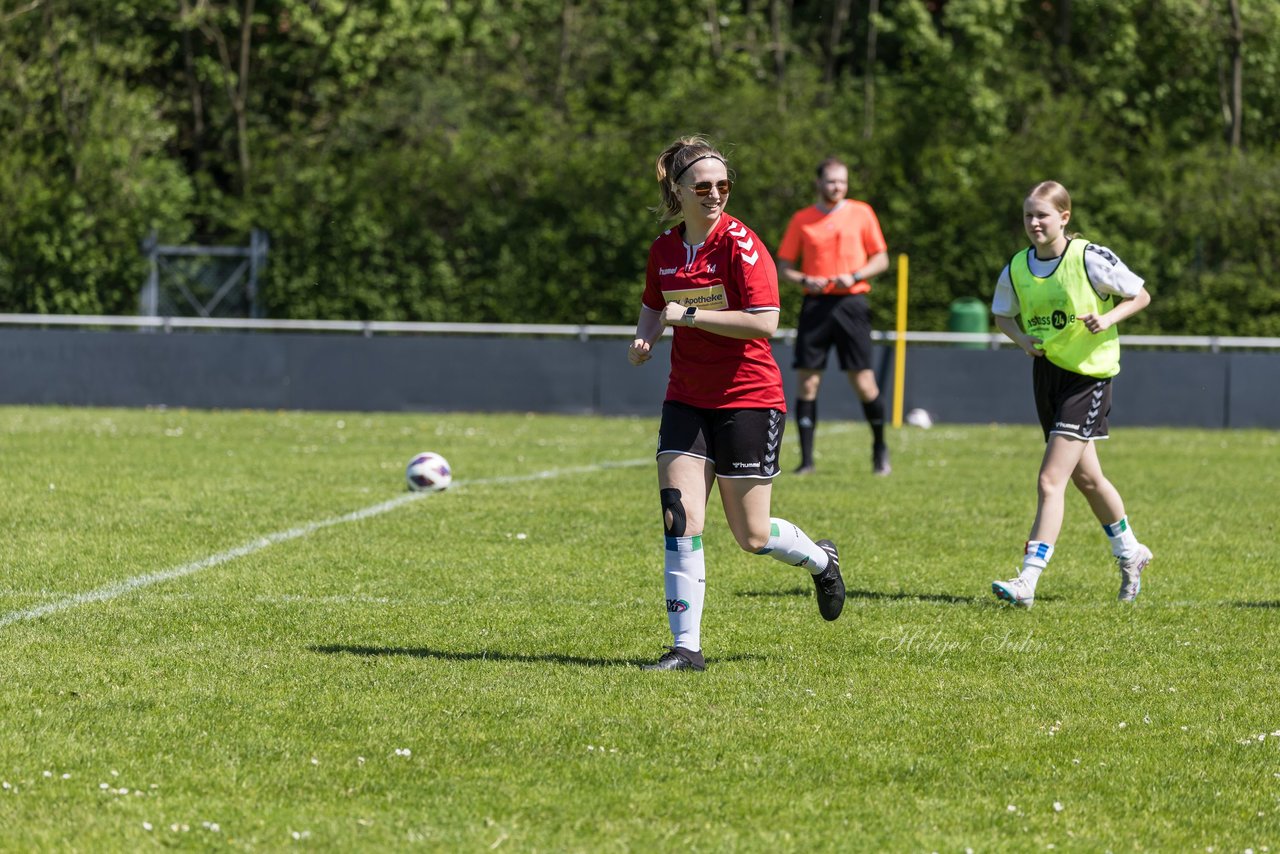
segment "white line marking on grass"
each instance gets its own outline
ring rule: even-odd
[[[357,511],[266,535],[237,547],[187,564],[134,577],[82,593],[70,595],[46,604],[0,615],[0,629],[21,621],[34,619],[91,603],[107,601],[139,589],[186,576],[253,554],[275,544],[301,538],[323,529],[384,514],[411,502],[428,497],[431,493],[410,493]],[[651,458],[550,470],[523,475],[497,477],[460,482],[459,487],[514,483],[556,478],[571,475],[596,473],[612,469],[632,467],[653,463]]]

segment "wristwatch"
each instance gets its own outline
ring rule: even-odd
[[[691,327],[695,325],[695,320],[697,309],[695,306],[688,306],[685,311],[683,317],[686,325]]]

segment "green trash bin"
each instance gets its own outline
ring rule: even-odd
[[[948,324],[948,330],[952,332],[960,332],[990,334],[989,308],[982,300],[972,297],[962,297],[951,302]],[[989,345],[983,342],[965,342],[955,345],[965,349],[984,349]]]

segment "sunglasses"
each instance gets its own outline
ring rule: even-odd
[[[697,182],[691,185],[682,185],[691,189],[697,196],[702,197],[709,196],[713,187],[722,196],[728,195],[731,191],[733,187],[733,182],[728,179],[723,179],[715,182],[707,181]]]

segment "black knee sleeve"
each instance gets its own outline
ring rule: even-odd
[[[679,489],[672,488],[664,488],[659,491],[663,514],[665,531],[668,536],[677,537],[684,536],[686,525],[686,516],[681,500],[682,495]],[[671,517],[671,522],[667,525],[666,518],[668,511]]]

